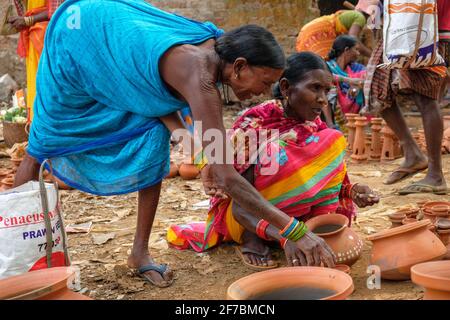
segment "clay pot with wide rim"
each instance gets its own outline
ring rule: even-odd
[[[388,217],[390,220],[391,224],[391,228],[394,228],[402,225],[402,221],[406,218],[407,218],[406,213],[401,211],[398,211],[394,213],[388,215]]]
[[[179,173],[181,177],[185,180],[189,180],[196,179],[198,176],[200,172],[195,165],[191,164],[182,163],[179,168]]]
[[[416,284],[425,288],[424,300],[450,300],[450,261],[435,261],[431,262],[428,262],[415,265],[411,268],[411,280]]]
[[[7,177],[7,176],[12,174],[14,172],[10,169],[0,169],[0,181]]]
[[[91,298],[71,291],[68,287],[75,277],[75,269],[68,267],[53,267],[55,268],[42,269],[25,273],[20,275],[10,277],[0,280],[0,299],[3,300],[92,300]]]
[[[447,217],[449,212],[450,206],[446,205],[435,205],[431,207],[431,212],[434,216],[439,217]]]
[[[417,219],[413,218],[406,218],[402,220],[402,225],[404,225],[414,223],[418,221]]]
[[[306,222],[308,229],[324,239],[334,252],[336,256],[336,263],[351,266],[358,260],[361,255],[363,246],[363,242],[357,234],[349,226],[348,228],[349,221],[346,216],[339,214],[323,214],[325,215],[320,215],[311,219]]]
[[[236,281],[229,286],[227,292],[227,300],[251,300],[263,294],[268,293],[287,288],[303,288],[325,290],[328,292],[335,292],[321,298],[320,300],[344,300],[353,292],[354,287],[352,278],[344,272],[332,268],[312,267],[284,267],[251,274]]]
[[[436,235],[431,232],[428,228],[430,224],[430,220],[424,220],[414,223],[408,224],[395,228],[382,231],[367,237],[373,244],[370,263],[379,267],[381,272],[381,278],[391,280],[406,280],[410,278],[410,268],[415,264],[443,258],[448,251]]]

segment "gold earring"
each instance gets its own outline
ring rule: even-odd
[[[238,74],[236,73],[235,75],[235,79],[238,79]]]

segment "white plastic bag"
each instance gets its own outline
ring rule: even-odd
[[[384,15],[383,38],[384,51],[383,60],[385,62],[377,67],[382,68],[396,69],[411,68],[420,68],[444,64],[444,59],[438,54],[438,45],[439,37],[438,32],[437,7],[436,0],[384,0]]]
[[[44,183],[41,176],[40,182],[32,181],[13,189],[0,193],[0,279],[43,268],[70,265],[66,247],[66,238],[63,222],[59,208],[58,190],[54,184]]]

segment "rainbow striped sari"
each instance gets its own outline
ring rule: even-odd
[[[334,212],[340,213],[352,218],[355,213],[353,204],[351,200],[342,196],[341,191],[343,184],[349,183],[347,175],[346,165],[344,161],[346,141],[341,132],[329,128],[318,117],[314,122],[301,123],[285,116],[280,101],[271,100],[249,110],[236,121],[233,127],[234,134],[232,142],[238,134],[245,134],[246,130],[275,129],[280,130],[280,139],[269,143],[270,155],[275,157],[279,165],[278,173],[271,175],[262,175],[262,169],[266,166],[260,163],[253,166],[255,180],[253,185],[265,199],[285,213],[305,221],[314,216]],[[222,241],[232,240],[239,242],[244,229],[234,219],[232,212],[232,199],[212,198],[211,204],[206,223],[196,223],[170,227],[167,235],[169,243],[176,248],[185,249],[191,247],[197,252],[201,252],[218,244]],[[236,164],[235,168],[241,173],[247,170],[252,164],[246,163],[240,165]],[[247,152],[248,148],[236,148],[236,156],[242,152]]]

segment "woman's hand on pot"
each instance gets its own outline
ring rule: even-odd
[[[310,231],[308,231],[298,242],[287,241],[285,247],[285,253],[289,266],[320,266],[322,262],[327,267],[335,267],[335,256],[332,250],[324,240]]]
[[[18,16],[14,17],[10,17],[8,20],[8,24],[9,23],[16,29],[20,31],[26,28],[27,28],[24,17]]]
[[[375,194],[371,188],[366,185],[362,184],[356,184],[352,187],[351,192],[351,197],[352,199],[358,207],[363,208],[369,206],[371,206],[379,202],[380,199],[378,195]]]
[[[201,171],[201,177],[204,189],[206,194],[210,196],[214,196],[224,198],[228,198],[228,197],[222,189],[218,187],[214,180],[212,172],[211,167],[210,165],[206,165]]]

